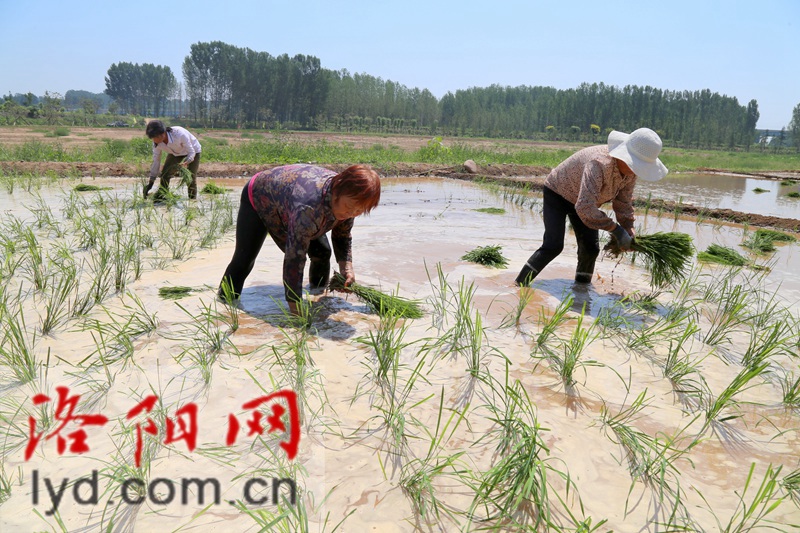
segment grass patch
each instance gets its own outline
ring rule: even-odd
[[[502,247],[499,245],[490,246],[477,247],[461,257],[462,260],[464,260],[495,268],[506,268],[509,260],[503,256],[501,252]]]
[[[168,299],[175,300],[188,296],[194,289],[190,287],[182,286],[169,286],[167,287],[160,287],[158,292],[160,297],[164,299]]]
[[[345,288],[345,279],[340,273],[335,272],[329,284],[329,290],[349,291],[353,293],[360,299],[369,305],[375,312],[381,316],[392,316],[402,318],[421,318],[424,314],[420,306],[419,302],[394,295],[384,293],[374,288],[361,285],[355,283]]]

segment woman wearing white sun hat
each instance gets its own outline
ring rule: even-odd
[[[629,249],[632,242],[634,217],[632,198],[637,177],[647,181],[659,181],[669,172],[658,158],[662,148],[661,138],[652,129],[640,128],[629,134],[613,131],[609,134],[608,144],[589,147],[577,152],[553,169],[546,179],[543,191],[543,214],[545,229],[542,245],[526,262],[516,279],[518,285],[527,286],[547,264],[560,254],[563,249],[567,217],[574,229],[578,248],[578,262],[575,278],[576,283],[590,283],[599,251],[599,229],[613,234],[623,249]],[[611,200],[616,222],[601,210],[600,206]]]

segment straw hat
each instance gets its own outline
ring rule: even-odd
[[[658,158],[662,148],[662,142],[659,136],[652,130],[648,128],[640,128],[629,134],[613,130],[609,135],[608,142],[609,155],[625,162],[637,176],[646,181],[657,181],[666,176],[668,170]]]

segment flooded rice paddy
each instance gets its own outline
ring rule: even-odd
[[[22,182],[0,196],[2,358],[0,362],[1,417],[0,530],[262,530],[279,521],[284,531],[466,531],[481,530],[644,531],[793,530],[800,521],[800,244],[779,244],[772,254],[753,257],[740,245],[752,229],[660,213],[638,214],[637,232],[676,231],[689,234],[700,251],[713,243],[728,246],[753,259],[759,269],[696,264],[683,284],[654,292],[641,262],[600,258],[591,288],[573,287],[576,247],[570,234],[563,252],[527,290],[512,286],[519,268],[542,241],[541,196],[450,179],[385,178],[380,207],[354,225],[353,252],[357,282],[421,301],[426,315],[418,320],[380,317],[352,295],[319,291],[309,295],[313,317],[309,328],[296,327],[282,314],[281,253],[267,240],[236,308],[215,300],[216,286],[232,253],[236,203],[245,179],[213,180],[230,192],[168,207],[138,201],[139,183],[131,179],[83,180],[109,189],[75,193],[76,181],[54,180],[40,186]],[[262,407],[261,427],[246,403],[281,390],[296,393],[301,433],[297,455],[290,461],[285,447],[292,421]],[[72,414],[102,414],[108,421],[93,425],[70,419],[59,434],[58,386],[80,397]],[[510,268],[492,269],[460,260],[467,251],[486,245],[500,245]],[[273,480],[290,480],[297,486],[295,504],[272,502],[292,494],[287,481],[273,494]],[[160,297],[160,288],[190,287],[188,296],[175,300]],[[697,185],[692,201],[723,202],[722,197]],[[88,452],[71,448],[83,429]],[[44,478],[61,498],[57,509]],[[481,213],[481,208],[503,208],[503,214]],[[34,406],[38,392],[52,399]]]

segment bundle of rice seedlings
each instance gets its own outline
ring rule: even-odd
[[[493,214],[505,214],[506,210],[502,208],[492,207],[485,207],[487,208],[482,208],[474,209],[475,211],[484,213]]]
[[[188,187],[191,183],[192,179],[192,175],[190,170],[186,167],[179,165],[179,169],[178,172],[181,179],[181,185],[184,185]]]
[[[354,283],[345,288],[345,279],[339,272],[334,272],[333,276],[329,284],[329,289],[334,290],[347,290],[354,293],[357,297],[366,303],[377,313],[381,316],[391,316],[403,318],[421,318],[423,313],[418,301],[406,299],[396,295],[386,294],[374,288]]]
[[[227,190],[224,188],[210,182],[209,182],[202,188],[200,192],[204,194],[211,194],[213,195],[226,194]]]
[[[753,192],[758,193],[764,193],[769,192],[769,190],[758,187],[757,187],[753,189]]]
[[[694,248],[690,235],[674,232],[659,232],[649,235],[637,235],[633,240],[631,250],[643,257],[646,270],[651,274],[651,287],[662,287],[684,278],[690,267],[690,261],[694,254]],[[623,252],[617,244],[616,239],[613,239],[603,248],[613,256],[618,256]]]
[[[710,262],[733,266],[743,266],[749,263],[748,259],[743,256],[734,250],[730,248],[715,244],[713,244],[708,247],[706,251],[698,253],[697,258],[699,261]]]
[[[190,292],[194,290],[190,287],[182,286],[169,286],[167,287],[160,287],[158,292],[160,297],[164,299],[170,299],[174,300],[182,298],[189,295]]]
[[[104,189],[110,189],[110,187],[102,187],[95,185],[81,183],[74,186],[74,190],[78,192],[98,191]]]
[[[477,247],[460,258],[460,259],[496,268],[506,268],[509,260],[503,256],[501,252],[502,247],[498,245],[492,246]]]
[[[793,198],[800,198],[800,192],[794,191],[787,194],[786,193],[786,197]]]
[[[768,229],[760,228],[756,230],[755,234],[761,238],[768,239],[774,242],[793,242],[797,240],[796,236],[790,235],[779,231]]]

